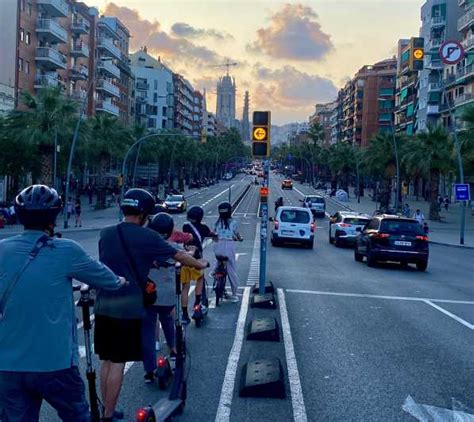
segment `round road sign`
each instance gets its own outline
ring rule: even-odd
[[[450,65],[454,65],[460,62],[464,57],[465,51],[462,45],[457,41],[446,41],[440,46],[439,52],[441,59],[444,64]]]

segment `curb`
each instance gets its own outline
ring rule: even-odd
[[[445,246],[455,248],[461,249],[465,249],[474,250],[474,246],[464,245],[453,244],[449,243],[445,243],[437,241],[431,241],[430,239],[429,243],[437,245]]]

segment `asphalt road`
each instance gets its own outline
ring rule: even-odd
[[[423,273],[389,264],[372,268],[354,261],[352,249],[335,247],[328,243],[327,221],[318,218],[314,251],[293,246],[268,247],[267,277],[279,290],[279,307],[275,310],[261,310],[248,307],[249,288],[257,278],[258,253],[257,228],[258,188],[253,186],[235,212],[245,241],[238,245],[238,267],[242,301],[238,304],[225,303],[217,309],[211,309],[207,320],[201,328],[190,325],[186,332],[190,359],[188,399],[185,411],[176,421],[273,421],[413,421],[474,421],[474,362],[474,297],[472,251],[431,244],[429,268]],[[238,393],[241,367],[244,363],[263,358],[278,358],[282,362],[285,376],[286,399],[239,398]],[[165,396],[156,386],[144,385],[142,364],[128,365],[119,406],[126,411],[126,420],[130,420],[139,405],[152,403]],[[281,343],[250,342],[245,340],[244,328],[251,319],[260,316],[274,316],[283,327]],[[226,197],[223,185],[217,185],[189,201],[204,205],[207,223],[213,224],[216,219],[217,204]],[[270,186],[272,205],[277,196],[283,196],[286,204],[299,205],[303,194],[312,190],[297,184],[293,191],[280,191],[280,179],[272,175]],[[98,232],[70,234],[92,254],[97,255]],[[43,422],[59,420],[46,404],[41,415]],[[247,184],[247,180],[235,182],[235,194]],[[184,223],[183,216],[176,216],[177,227]],[[208,247],[205,256],[212,258],[212,248]]]

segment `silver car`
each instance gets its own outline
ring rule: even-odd
[[[345,244],[355,244],[357,236],[361,233],[356,228],[362,228],[370,221],[371,217],[366,214],[354,212],[339,211],[330,217],[329,222],[329,243],[333,243],[337,248]]]
[[[308,195],[304,197],[304,199],[300,201],[303,202],[305,208],[307,208],[311,210],[312,214],[316,217],[323,217],[325,216],[326,206],[326,202],[324,197],[317,195]]]

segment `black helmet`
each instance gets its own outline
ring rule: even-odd
[[[154,197],[147,191],[143,189],[134,188],[127,191],[121,204],[121,208],[125,216],[126,215],[136,215],[143,214],[148,215],[153,214],[155,205]]]
[[[187,212],[187,219],[192,223],[201,223],[202,220],[204,216],[204,211],[202,207],[198,206],[192,206]]]
[[[223,202],[218,205],[218,212],[220,217],[225,218],[230,218],[232,214],[232,205],[228,202]]]
[[[15,199],[15,210],[19,220],[24,226],[42,228],[55,223],[57,216],[61,212],[62,203],[56,190],[44,185],[32,185],[20,192]]]
[[[173,219],[169,214],[165,213],[159,213],[155,215],[149,224],[148,227],[153,230],[156,231],[166,239],[170,237],[173,231],[174,227],[174,223]]]

